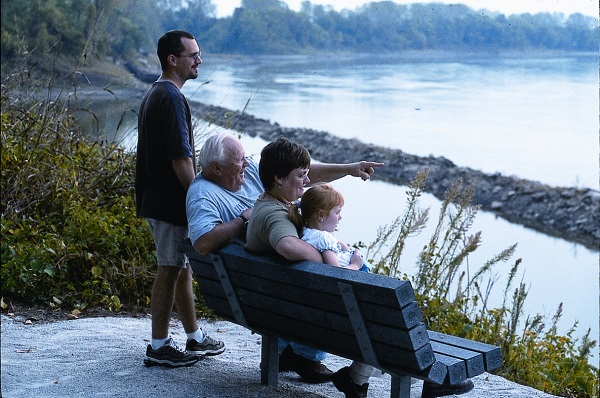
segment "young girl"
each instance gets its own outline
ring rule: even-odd
[[[341,212],[344,202],[342,195],[328,184],[320,184],[311,187],[304,194],[298,204],[292,205],[289,210],[290,219],[295,225],[301,238],[321,252],[325,263],[335,266],[367,272],[370,272],[358,250],[351,249],[344,243],[335,238],[333,234],[341,218]],[[373,376],[379,377],[383,374],[378,368],[354,360],[350,367],[345,367],[333,374],[332,380],[337,389],[344,393],[346,397],[367,397],[369,378]]]
[[[369,272],[369,268],[364,262],[360,252],[356,249],[350,249],[347,244],[337,239],[333,234],[341,218],[341,212],[344,202],[342,195],[328,184],[319,184],[308,189],[297,204],[291,206],[289,212],[290,219],[296,227],[301,238],[314,247],[322,254],[324,262],[331,265],[365,272]]]

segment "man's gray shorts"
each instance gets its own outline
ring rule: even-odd
[[[150,218],[146,218],[149,225],[155,243],[158,266],[174,266],[183,268],[187,268],[187,258],[185,254],[179,251],[179,246],[182,241],[188,237],[188,228],[171,224],[166,222]]]

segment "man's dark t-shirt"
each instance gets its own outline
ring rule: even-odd
[[[190,108],[185,98],[176,85],[170,82],[163,81],[154,83],[143,98],[138,115],[138,138],[135,185],[136,195],[136,211],[138,216],[156,219],[180,226],[187,226],[187,221],[185,208],[186,192],[177,177],[172,166],[172,160],[191,157],[195,168],[195,159],[193,135]]]

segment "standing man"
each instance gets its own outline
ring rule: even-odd
[[[194,365],[202,356],[221,354],[225,349],[224,344],[209,337],[198,327],[193,296],[191,267],[187,263],[187,259],[178,249],[179,243],[187,237],[188,233],[185,203],[187,190],[196,173],[193,132],[189,105],[180,90],[187,80],[198,78],[198,69],[202,62],[199,46],[191,33],[173,29],[165,33],[158,41],[157,54],[161,65],[162,73],[143,98],[138,114],[138,139],[135,183],[137,216],[147,218],[155,243],[158,266],[151,294],[152,339],[147,348],[145,362],[147,366],[160,365],[174,367]],[[187,336],[186,350],[179,349],[169,336],[169,323],[174,304],[177,309]]]

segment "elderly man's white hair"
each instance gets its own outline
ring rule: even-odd
[[[211,135],[205,142],[199,154],[199,164],[204,169],[208,168],[213,163],[221,163],[225,161],[225,145],[222,143],[229,138],[234,140],[238,139],[234,135],[227,131],[223,131]]]

